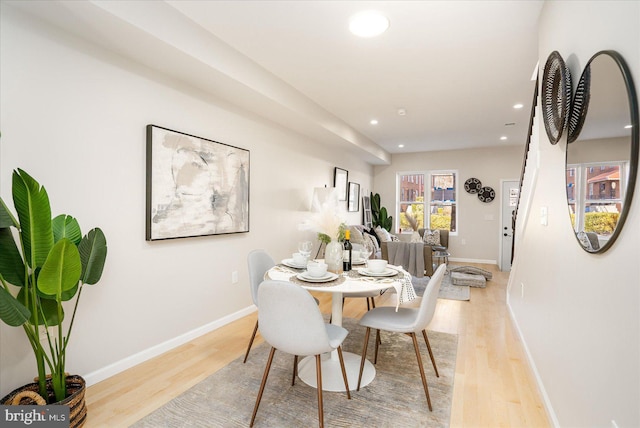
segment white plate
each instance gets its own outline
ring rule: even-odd
[[[296,277],[301,280],[308,282],[317,282],[315,283],[332,281],[340,277],[336,274],[331,272],[327,272],[324,276],[320,277],[314,277],[310,275],[307,271],[306,271],[297,275]]]
[[[379,272],[379,273],[369,271],[366,267],[357,271],[362,275],[376,277],[388,277],[393,276],[398,274],[398,271],[394,269],[388,268],[386,268],[383,272]]]
[[[365,259],[357,259],[352,261],[352,265],[364,265],[366,261]]]
[[[301,264],[296,264],[293,259],[284,259],[283,261],[282,259],[282,264],[284,264],[286,266],[298,269],[304,269],[306,268],[306,264],[299,265]]]

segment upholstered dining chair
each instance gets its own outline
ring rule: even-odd
[[[344,302],[346,298],[365,298],[367,306],[367,311],[371,310],[371,308],[375,308],[375,302],[374,298],[381,295],[381,291],[371,291],[369,292],[363,292],[343,293],[343,305],[344,307]],[[360,251],[365,246],[361,244],[353,243],[353,251]]]
[[[376,307],[374,298],[381,295],[381,291],[372,291],[370,292],[361,292],[347,293],[343,293],[343,305],[344,307],[344,302],[346,298],[365,298],[367,306],[367,311],[371,310],[371,309]]]
[[[439,376],[436,364],[426,332],[426,328],[431,321],[435,312],[439,289],[446,270],[446,264],[441,264],[431,278],[424,292],[419,308],[399,308],[397,312],[393,306],[378,307],[367,312],[358,323],[366,328],[364,343],[357,389],[359,391],[371,328],[377,329],[377,337],[375,349],[374,365],[377,361],[380,330],[399,333],[404,333],[410,335],[412,339],[419,369],[429,409],[432,412],[432,407],[416,334],[421,332],[437,377]]]
[[[321,354],[331,352],[337,349],[347,396],[350,400],[350,395],[341,346],[348,333],[347,329],[325,322],[319,309],[310,293],[299,285],[286,281],[266,280],[260,286],[258,290],[259,311],[258,315],[261,333],[266,342],[272,346],[265,369],[253,412],[250,425],[253,426],[257,412],[264,390],[274,355],[276,349],[294,355],[293,386],[297,372],[298,356],[315,356],[316,363],[319,426],[324,427],[324,421],[322,387]]]
[[[255,306],[258,307],[258,288],[262,282],[267,271],[276,265],[274,261],[263,249],[257,249],[250,252],[248,256],[249,283],[252,299]],[[259,327],[257,319],[244,357],[243,363],[247,363],[246,362]],[[313,297],[317,304],[319,304],[318,298]]]
[[[265,273],[271,268],[275,266],[274,260],[262,249],[258,249],[250,252],[247,259],[249,274],[249,282],[252,299],[254,304],[258,307],[258,288],[264,279]],[[243,363],[246,363],[250,351],[258,329],[258,320],[256,320],[255,326],[246,351]]]
[[[258,307],[258,288],[262,282],[267,271],[276,265],[274,261],[263,249],[257,249],[250,252],[248,256],[249,283],[252,299],[255,306]],[[246,362],[259,327],[258,319],[256,321],[244,358],[243,363],[247,363]],[[318,299],[314,297],[316,304],[319,304]]]

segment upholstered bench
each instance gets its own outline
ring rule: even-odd
[[[484,288],[486,287],[486,280],[485,276],[481,275],[464,273],[460,272],[450,272],[452,285],[466,286]]]

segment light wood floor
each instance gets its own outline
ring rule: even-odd
[[[489,265],[476,265],[493,272],[493,278],[484,289],[471,288],[471,300],[467,302],[439,299],[435,316],[428,330],[458,334],[459,338],[451,416],[451,427],[546,427],[550,425],[531,371],[525,358],[523,348],[506,308],[506,287],[508,275]],[[84,427],[127,427],[243,354],[257,317],[255,313],[88,388],[86,399],[88,407],[88,420]],[[363,299],[347,299],[344,316],[357,318],[367,310]],[[314,293],[320,299],[322,312],[330,313],[330,298],[328,293]],[[395,304],[395,297],[379,297],[376,305]],[[254,346],[263,342],[258,335]]]

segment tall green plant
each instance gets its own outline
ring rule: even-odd
[[[0,197],[0,255],[0,319],[8,325],[16,327],[22,326],[36,358],[40,396],[47,400],[46,376],[49,371],[56,402],[66,398],[66,352],[84,284],[96,284],[102,275],[107,253],[106,239],[101,229],[95,228],[83,237],[77,219],[63,214],[52,219],[48,195],[44,187],[23,170],[17,168],[12,175],[12,194],[17,220]],[[63,325],[65,314],[63,303],[76,297],[71,318],[65,331]],[[46,344],[41,341],[41,325],[46,336]],[[18,231],[12,234],[12,226]]]
[[[374,194],[371,192],[370,196],[372,219],[372,223],[374,227],[379,226],[387,230],[387,231],[391,231],[392,223],[392,216],[388,216],[387,208],[381,206],[380,200],[380,196],[378,193]]]

